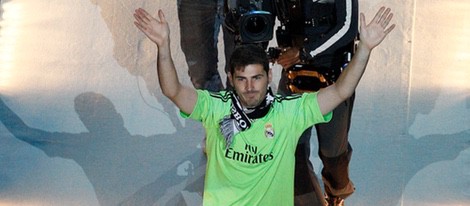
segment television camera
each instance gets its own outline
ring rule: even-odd
[[[236,43],[243,44],[253,44],[268,42],[273,38],[273,29],[275,22],[275,15],[273,14],[274,8],[272,2],[268,0],[226,0],[225,9],[225,19],[224,26],[237,36]]]

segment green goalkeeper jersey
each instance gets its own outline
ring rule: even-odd
[[[293,205],[294,191],[293,193],[294,184],[295,152],[298,140],[305,130],[316,123],[328,122],[333,114],[322,115],[318,106],[317,93],[306,93],[299,95],[283,97],[276,96],[269,111],[264,117],[253,120],[251,127],[236,134],[230,147],[226,148],[226,142],[220,131],[219,123],[226,115],[230,115],[231,103],[229,92],[211,93],[206,91],[198,90],[197,102],[192,113],[188,115],[182,115],[202,122],[206,132],[206,143],[207,161],[203,200],[203,204],[212,206],[245,205],[258,205],[265,206],[280,205],[284,206]]]

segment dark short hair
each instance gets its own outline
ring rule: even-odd
[[[245,45],[240,45],[236,47],[231,56],[229,66],[229,72],[233,74],[236,70],[245,68],[247,65],[254,64],[258,64],[263,65],[264,70],[268,73],[269,69],[269,62],[266,51],[260,46],[253,44],[243,44]]]

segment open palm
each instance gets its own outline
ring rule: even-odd
[[[138,29],[142,31],[150,40],[154,42],[160,47],[169,37],[169,27],[168,23],[165,18],[162,10],[158,10],[158,19],[153,18],[148,12],[141,8],[135,10],[134,16],[135,20],[134,23]]]
[[[360,21],[361,25],[360,30],[360,39],[364,45],[371,50],[372,49],[382,42],[382,40],[386,37],[388,33],[394,29],[395,23],[388,28],[388,25],[393,16],[393,13],[390,13],[390,8],[385,9],[383,6],[376,14],[375,16],[369,24],[366,24],[365,15],[361,13]]]

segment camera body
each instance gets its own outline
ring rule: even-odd
[[[276,30],[276,37],[278,46],[276,47],[269,47],[267,51],[268,57],[269,59],[273,61],[279,58],[279,57],[282,52],[281,48],[285,48],[293,46],[292,45],[292,39],[289,32],[285,27],[279,26]]]
[[[273,15],[273,9],[271,1],[267,0],[227,0],[226,7],[226,13],[224,25],[225,27],[238,36],[238,43],[244,44],[268,42],[273,38],[273,29],[275,22],[275,15]]]
[[[273,18],[270,12],[264,11],[253,10],[241,15],[240,20],[239,30],[241,42],[246,43],[256,43],[270,41],[273,37],[273,29],[274,23]]]

